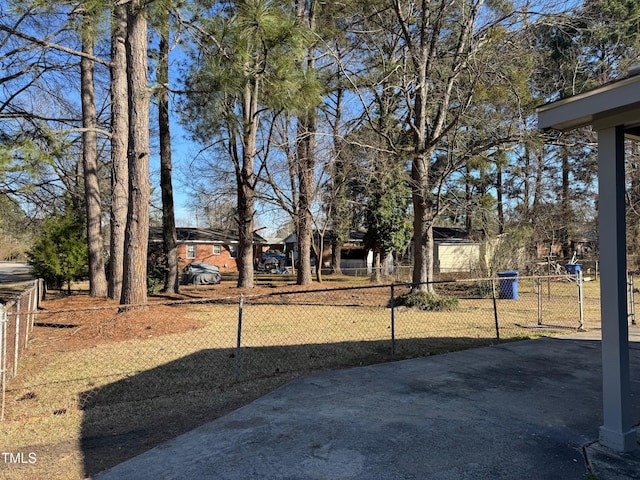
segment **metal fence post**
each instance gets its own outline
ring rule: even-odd
[[[580,269],[576,274],[576,282],[578,286],[578,292],[579,314],[579,330],[583,330],[584,324],[584,306],[583,308],[584,303],[583,280],[582,272]]]
[[[28,346],[29,335],[33,328],[35,321],[36,316],[35,312],[39,306],[38,293],[38,281],[37,279],[29,293],[29,312],[27,318],[27,323],[25,327],[25,333],[24,348],[26,349]]]
[[[240,362],[241,348],[242,326],[243,308],[244,298],[241,294],[239,301],[238,321],[237,336],[237,340],[235,360],[235,373],[234,377],[236,382],[239,381],[240,375]]]
[[[631,272],[628,276],[628,293],[629,311],[628,315],[631,320],[631,325],[636,325],[635,314],[635,309],[634,288],[634,284],[633,273]]]
[[[0,305],[0,374],[1,390],[0,421],[4,421],[5,415],[6,383],[6,350],[7,314],[5,305]]]
[[[494,315],[495,327],[497,343],[500,343],[499,325],[497,308],[496,295],[495,282],[495,278],[491,278],[492,291],[492,295]]]
[[[43,279],[39,279],[37,280],[38,286],[38,300],[37,298],[38,307],[40,306],[40,302],[44,300],[46,291],[45,284],[45,283]]]
[[[538,317],[537,325],[542,325],[542,321],[543,317],[542,312],[542,296],[543,298],[542,289],[542,280],[540,277],[536,278],[537,294]]]
[[[390,288],[390,292],[391,322],[391,352],[393,358],[396,352],[395,347],[395,299],[394,284],[391,284]]]
[[[15,324],[14,347],[14,353],[13,376],[16,377],[17,373],[19,355],[20,337],[20,322],[22,302],[22,298],[18,298],[16,303]]]

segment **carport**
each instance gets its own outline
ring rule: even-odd
[[[566,131],[589,125],[597,132],[598,143],[599,225],[599,244],[601,271],[601,291],[603,416],[604,422],[599,431],[599,444],[620,452],[630,452],[637,448],[637,436],[633,426],[631,408],[626,271],[625,178],[625,139],[640,141],[640,64],[630,69],[627,77],[610,83],[584,93],[547,104],[538,109],[538,128],[543,129],[554,129]]]

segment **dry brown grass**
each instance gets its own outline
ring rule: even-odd
[[[185,289],[180,297],[159,296],[151,301],[163,304],[118,315],[116,304],[79,295],[48,300],[44,305],[26,357],[21,361],[19,375],[10,383],[7,395],[7,420],[3,423],[0,438],[5,451],[36,454],[37,464],[13,465],[0,469],[0,479],[79,479],[109,467],[251,401],[293,379],[314,370],[390,360],[387,297],[373,289],[304,293],[297,297],[293,292],[310,289],[287,284],[259,286],[246,297],[243,345],[249,348],[242,358],[243,380],[234,382],[239,290],[229,283],[211,288]],[[464,299],[456,312],[419,312],[399,308],[396,314],[400,358],[414,355],[412,350],[401,349],[418,346],[423,355],[488,344],[495,341],[493,309],[491,300]],[[537,299],[525,282],[521,283],[522,298],[516,302],[498,302],[503,339],[538,335],[536,320]],[[553,299],[545,303],[547,319],[561,325],[575,324],[575,311],[566,309],[567,299],[575,295],[575,284],[556,284]],[[170,300],[186,301],[202,296],[235,299],[214,305],[191,303],[166,303]],[[595,318],[598,301],[589,300],[588,317]],[[326,283],[312,288],[345,287],[351,283]],[[254,297],[259,294],[289,291],[287,296]],[[530,329],[517,325],[527,319]],[[587,297],[598,287],[593,283]]]

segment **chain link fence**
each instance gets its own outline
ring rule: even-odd
[[[0,303],[0,388],[1,392],[0,419],[4,421],[7,382],[17,375],[20,360],[29,343],[29,336],[33,329],[34,320],[38,309],[44,288],[42,280],[36,280],[24,289],[16,293],[5,303]]]
[[[359,278],[371,278],[377,272],[380,278],[384,278],[399,283],[408,283],[412,282],[413,268],[413,264],[401,264],[399,265],[390,265],[378,267],[369,266],[365,266],[349,268],[342,268],[341,273],[348,276]],[[436,268],[433,275],[434,281],[440,281],[455,278],[455,279],[474,278],[484,276],[482,270],[479,266],[469,265],[464,268],[462,272],[460,268]],[[322,271],[330,275],[331,269],[327,269]]]
[[[599,300],[597,295],[580,293],[583,284],[571,276],[555,277],[520,277],[439,282],[432,286],[439,294],[458,298],[458,308],[448,311],[430,311],[398,306],[398,299],[411,290],[409,283],[279,292],[269,294],[187,300],[153,303],[144,308],[119,313],[119,306],[103,300],[91,300],[104,306],[57,310],[55,301],[44,303],[41,309],[24,316],[18,311],[4,310],[5,340],[14,338],[10,325],[25,333],[17,344],[22,345],[29,329],[17,325],[36,325],[26,356],[20,363],[21,374],[12,380],[7,395],[9,416],[44,415],[94,406],[164,397],[183,392],[201,392],[228,388],[236,384],[279,378],[286,380],[315,370],[354,366],[434,354],[509,340],[597,325],[599,321]],[[13,355],[5,346],[4,372],[6,380],[18,371]]]
[[[439,295],[458,299],[456,309],[440,311],[422,310],[403,306],[403,298],[413,287],[405,283],[372,284],[367,281],[342,281],[339,288],[325,288],[329,282],[306,287],[274,283],[261,287],[262,295],[222,295],[239,291],[227,285],[183,288],[180,300],[153,296],[147,306],[125,310],[115,302],[78,295],[51,297],[29,312],[4,311],[4,332],[12,331],[7,326],[31,320],[28,347],[21,352],[16,375],[3,383],[7,397],[2,431],[17,449],[38,452],[38,464],[25,467],[25,478],[43,478],[45,466],[47,478],[85,478],[183,432],[227,413],[295,378],[316,371],[413,358],[525,338],[599,327],[599,283],[581,282],[576,275],[546,277],[509,276],[436,282],[431,285]],[[74,474],[65,466],[56,477],[50,467],[60,465],[54,445],[78,445]],[[16,362],[7,354],[5,374]],[[4,337],[12,345],[11,334]]]

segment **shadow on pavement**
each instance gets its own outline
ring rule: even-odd
[[[174,478],[259,479],[269,478],[416,479],[467,480],[483,478],[531,480],[546,479],[583,480],[589,472],[596,472],[599,480],[640,478],[640,465],[635,458],[596,454],[593,450],[602,420],[600,340],[574,335],[570,338],[542,338],[414,359],[318,373],[300,378],[210,423],[205,423],[207,404],[192,414],[190,404],[179,413],[163,410],[162,389],[159,384],[152,411],[144,415],[137,402],[127,403],[138,413],[124,433],[102,444],[109,432],[96,427],[100,422],[100,402],[121,397],[123,407],[132,389],[149,389],[149,374],[155,378],[176,375],[185,361],[194,361],[206,369],[213,351],[204,351],[100,389],[94,405],[86,411],[82,442],[87,476],[161,441],[160,431],[171,437],[170,425],[184,425],[184,431],[200,422],[204,425],[96,476],[101,480]],[[632,382],[632,417],[640,424],[640,381]],[[630,354],[633,373],[640,367],[640,344],[633,342]],[[105,463],[102,453],[118,451]]]
[[[83,392],[77,401],[83,410],[81,446],[84,457],[85,475],[91,476],[152,448],[158,444],[230,412],[297,378],[316,371],[349,367],[393,360],[387,341],[345,342],[332,344],[245,348],[241,352],[241,381],[234,382],[234,373],[236,366],[235,349],[215,349],[203,350],[104,386]],[[396,358],[407,358],[411,352],[440,352],[458,348],[470,348],[490,344],[487,339],[459,338],[429,338],[397,341]],[[324,359],[340,351],[340,359],[327,366]]]

